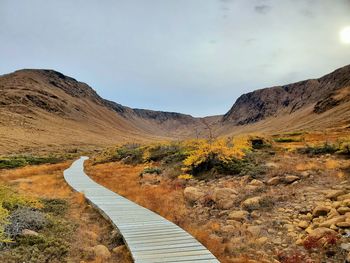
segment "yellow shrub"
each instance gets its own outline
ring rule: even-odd
[[[229,161],[234,158],[241,159],[244,157],[246,152],[251,150],[251,144],[248,136],[238,136],[233,138],[224,138],[218,139],[212,142],[205,140],[198,140],[193,144],[186,143],[187,145],[191,145],[194,149],[190,152],[189,156],[185,159],[183,163],[186,167],[197,166],[202,163],[209,159],[214,157],[223,162]]]
[[[193,176],[189,174],[182,174],[178,176],[178,179],[185,179],[186,180],[193,179]]]

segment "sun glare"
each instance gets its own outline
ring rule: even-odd
[[[350,26],[348,26],[344,28],[340,31],[340,38],[342,42],[346,44],[350,44]]]

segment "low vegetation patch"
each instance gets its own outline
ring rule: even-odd
[[[310,156],[328,154],[333,154],[339,151],[339,145],[334,144],[330,144],[326,142],[322,145],[314,145],[316,146],[307,145],[306,147],[298,149],[298,152],[302,154],[306,154]]]
[[[206,178],[209,176],[232,175],[238,175],[242,174],[256,176],[263,173],[263,167],[256,160],[255,155],[255,151],[271,146],[266,139],[247,136],[239,136],[239,137],[215,139],[216,140],[207,140],[203,139],[178,142],[161,143],[148,145],[130,144],[123,145],[108,149],[94,157],[92,161],[93,164],[99,164],[109,162],[119,161],[125,164],[137,165],[139,164],[152,165],[151,168],[147,167],[141,173],[141,175],[148,173],[151,174],[159,174],[164,171],[173,178]],[[156,167],[152,166],[156,163]]]
[[[297,142],[301,142],[302,140],[301,138],[285,137],[277,137],[279,138],[274,138],[273,140],[278,143],[286,143]]]
[[[59,156],[41,156],[21,155],[17,155],[19,156],[14,156],[0,157],[0,169],[8,169],[17,168],[29,165],[51,164],[53,164],[61,162],[65,160],[73,158],[73,156],[71,155]]]
[[[0,262],[7,262],[65,262],[69,251],[69,242],[72,236],[75,226],[67,220],[64,217],[68,205],[65,200],[55,199],[45,199],[41,200],[19,194],[12,189],[0,184]]]

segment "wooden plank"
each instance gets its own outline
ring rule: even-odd
[[[84,193],[86,198],[91,202],[93,206],[119,230],[123,236],[125,243],[128,247],[135,262],[140,263],[173,263],[178,262],[189,263],[193,262],[204,263],[218,263],[219,261],[215,258],[211,252],[184,230],[154,212],[147,209],[111,191],[96,183],[84,173],[83,168],[84,161],[88,159],[87,157],[82,157],[73,163],[70,168],[64,171],[64,175],[65,179],[70,186],[77,191]]]

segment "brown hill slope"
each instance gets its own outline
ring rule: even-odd
[[[295,124],[304,128],[317,126],[322,127],[336,124],[336,126],[349,124],[350,80],[350,64],[318,79],[313,79],[299,82],[292,84],[257,90],[243,95],[239,97],[229,112],[224,115],[222,120],[224,125],[233,125],[237,126],[256,123],[260,121],[269,121],[270,128],[280,128],[282,123],[286,124],[282,119],[290,120],[294,117]],[[329,118],[335,118],[333,123]],[[277,121],[277,124],[273,123]]]
[[[192,134],[193,127],[203,125],[200,120],[184,114],[132,109],[110,101],[104,100],[90,87],[86,84],[52,70],[22,70],[0,77],[0,148],[2,153],[18,151],[26,151],[34,147],[40,148],[45,145],[51,148],[57,148],[63,146],[75,147],[83,145],[102,146],[114,143],[128,141],[156,140],[175,138],[183,138]]]
[[[284,131],[300,129],[307,130],[320,130],[326,128],[350,127],[350,66],[346,66],[318,79],[304,81],[288,85],[258,90],[241,96],[236,102],[228,113],[223,116],[215,116],[203,118],[196,118],[185,114],[138,109],[133,109],[102,98],[90,87],[86,84],[52,70],[22,70],[6,75],[0,76],[0,154],[5,153],[23,152],[37,149],[52,150],[82,147],[95,147],[110,145],[116,143],[158,140],[181,139],[191,137],[208,137],[211,132],[214,136],[256,131],[271,132]]]

